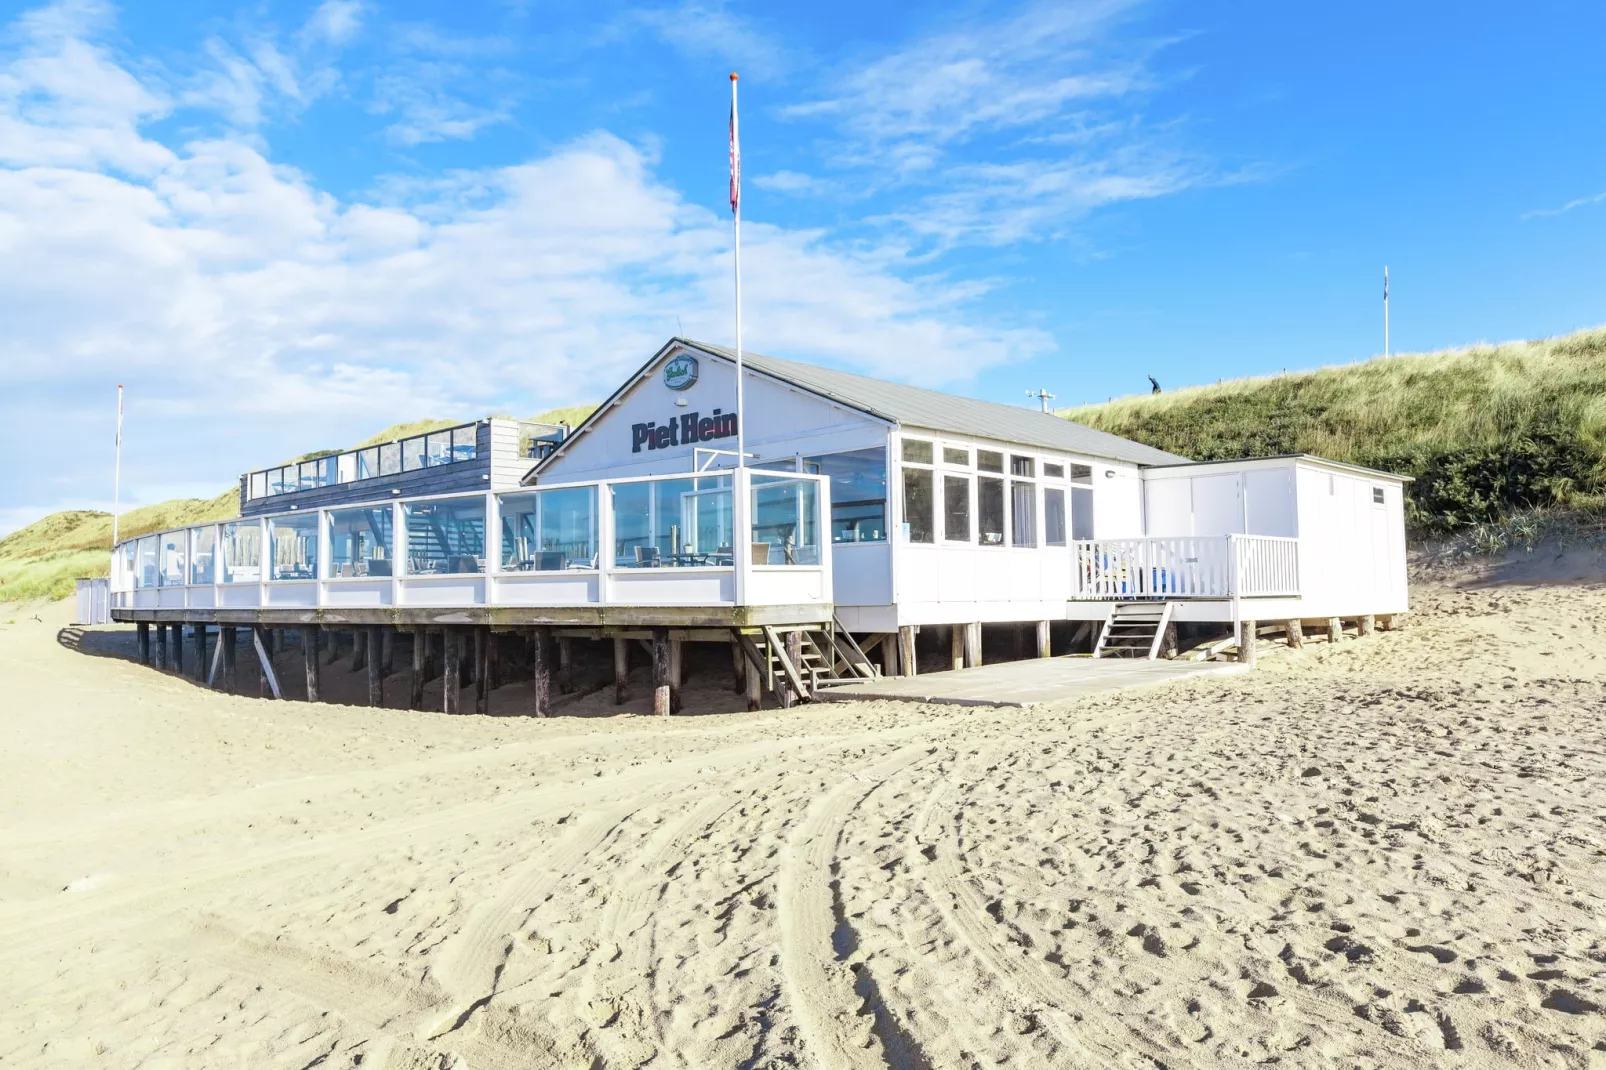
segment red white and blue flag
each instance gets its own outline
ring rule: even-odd
[[[737,74],[731,73],[732,99],[729,123],[730,182],[729,195],[731,210],[739,215],[741,172],[736,91]]]

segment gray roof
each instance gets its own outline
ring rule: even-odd
[[[973,399],[829,368],[743,352],[744,365],[844,405],[900,425],[951,432],[1094,457],[1146,465],[1189,463],[1187,458],[1028,408]],[[733,361],[736,353],[730,348],[678,338],[677,342]]]

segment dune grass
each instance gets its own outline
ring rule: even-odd
[[[1413,476],[1409,520],[1419,533],[1446,533],[1492,522],[1524,510],[1565,507],[1595,512],[1606,498],[1606,327],[1554,338],[1404,355],[1272,377],[1237,380],[1156,395],[1142,395],[1064,411],[1066,418],[1200,460],[1292,453],[1309,453]]]

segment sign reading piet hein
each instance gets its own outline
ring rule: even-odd
[[[662,423],[651,421],[632,424],[632,453],[639,453],[644,448],[654,450],[733,437],[737,435],[737,414],[715,409],[710,417],[697,412],[679,414]],[[685,391],[698,381],[699,363],[696,357],[683,353],[667,362],[663,371],[663,383],[672,391]]]

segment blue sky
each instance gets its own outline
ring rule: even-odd
[[[1146,389],[1150,372],[1169,386],[1361,359],[1381,351],[1381,266],[1391,266],[1395,350],[1560,333],[1606,321],[1606,156],[1601,4],[1174,3],[741,4],[259,2],[244,6],[172,0],[159,4],[0,5],[0,449],[14,460],[0,486],[0,532],[59,508],[109,507],[114,384],[129,384],[124,505],[217,492],[250,467],[349,442],[402,418],[533,412],[600,398],[672,333],[728,342],[732,309],[724,144],[729,70],[742,72],[745,326],[749,347],[1013,403],[1046,386],[1063,406]]]

